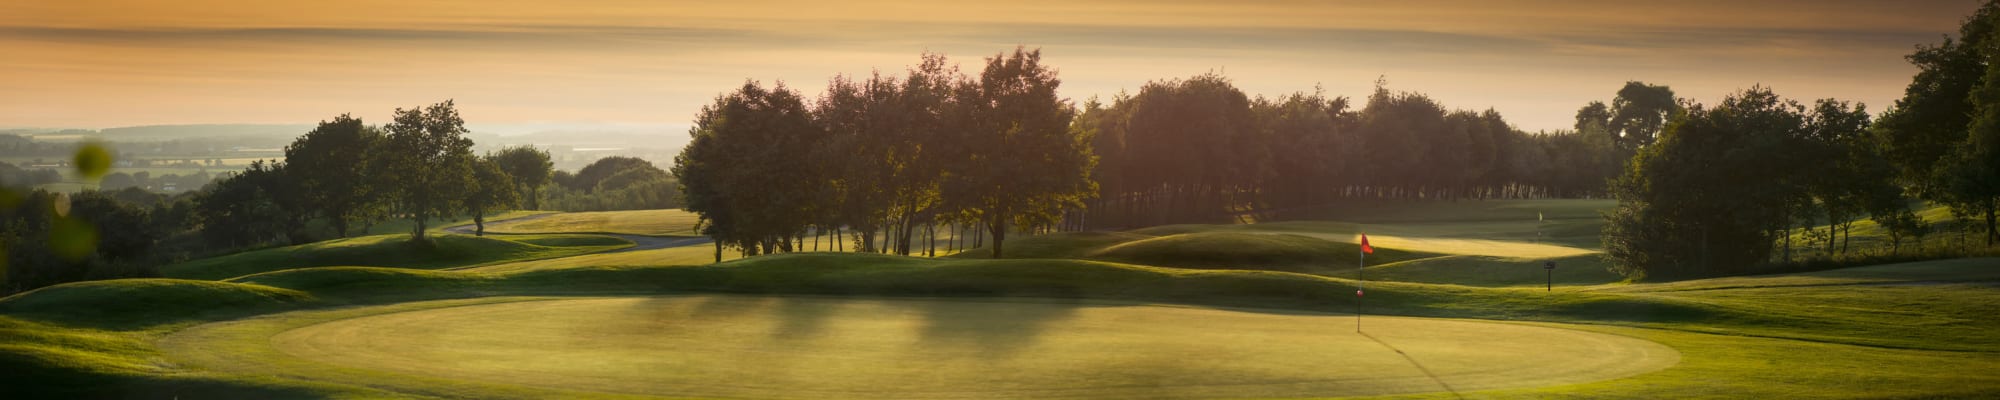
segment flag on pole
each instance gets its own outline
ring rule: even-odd
[[[1359,244],[1361,251],[1366,254],[1372,254],[1373,250],[1368,241],[1367,237],[1364,232],[1361,236]]]

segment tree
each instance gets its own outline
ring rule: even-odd
[[[1652,85],[1637,81],[1630,81],[1618,91],[1611,108],[1614,113],[1608,125],[1619,140],[1620,147],[1630,151],[1652,144],[1663,127],[1665,121],[1679,111],[1678,101],[1671,89],[1661,85]]]
[[[1976,111],[1973,101],[1973,90],[1983,86],[1989,70],[1989,55],[1983,54],[1994,34],[1994,18],[2000,15],[2000,3],[1988,2],[1962,23],[1957,41],[1949,38],[1936,45],[1919,45],[1916,51],[1905,58],[1918,69],[1905,93],[1875,125],[1873,132],[1886,157],[1897,165],[1902,182],[1927,199],[1941,200],[1940,180],[1951,175],[1938,173],[1940,162],[1950,156],[1966,139]]]
[[[702,231],[718,242],[718,259],[723,244],[738,246],[752,255],[791,249],[790,238],[801,235],[812,219],[807,211],[821,181],[812,173],[808,155],[824,137],[811,121],[801,96],[782,84],[768,90],[755,82],[748,82],[736,91],[717,98],[714,104],[704,107],[690,133],[693,139],[677,158],[673,174],[679,180],[688,211],[700,214]]]
[[[504,148],[490,157],[506,175],[512,178],[513,187],[521,192],[520,197],[529,210],[540,210],[539,189],[549,183],[552,177],[553,165],[548,151],[524,145]]]
[[[1090,148],[1091,138],[1070,129],[1075,112],[1069,103],[1055,94],[1060,82],[1055,71],[1041,64],[1039,49],[1031,51],[1019,47],[1010,55],[1002,53],[988,59],[976,85],[968,85],[958,91],[971,119],[967,130],[958,133],[960,163],[949,164],[943,192],[948,202],[961,206],[965,214],[981,223],[993,235],[993,258],[1001,258],[1008,227],[1054,223],[1064,210],[1083,206],[1082,200],[1096,191],[1096,184],[1089,176],[1096,160]]]
[[[1812,167],[1799,158],[1807,156],[1796,150],[1807,147],[1804,110],[1796,102],[1786,101],[1766,88],[1758,87],[1730,96],[1712,110],[1694,106],[1669,124],[1656,144],[1642,148],[1613,187],[1613,194],[1620,202],[1618,208],[1606,216],[1605,239],[1607,255],[1613,262],[1613,270],[1632,278],[1680,278],[1743,273],[1768,261],[1775,239],[1784,239],[1800,214],[1801,199],[1807,199]]]
[[[452,101],[448,100],[419,109],[397,109],[392,123],[384,127],[387,132],[385,151],[379,152],[378,166],[389,193],[396,199],[399,210],[415,222],[412,238],[416,242],[425,242],[428,222],[432,218],[458,214],[463,208],[467,193],[474,189],[472,141],[463,135],[468,132]]]
[[[218,182],[211,189],[200,192],[194,200],[202,236],[210,243],[225,248],[264,244],[281,239],[287,231],[284,221],[292,220],[291,213],[280,205],[274,185],[290,179],[282,176],[281,169],[259,160],[252,163],[251,167]]]
[[[369,166],[371,152],[393,150],[380,147],[384,137],[379,130],[365,125],[361,119],[343,114],[330,121],[323,121],[313,130],[298,138],[285,148],[285,163],[291,167],[285,170],[299,184],[305,209],[327,220],[334,228],[339,237],[347,237],[351,222],[365,218],[364,212],[374,209],[371,204],[380,201],[379,188],[374,187]]]
[[[502,170],[495,156],[490,156],[474,161],[473,172],[473,189],[468,192],[468,197],[463,200],[466,211],[470,213],[475,221],[475,236],[483,236],[484,230],[485,214],[489,211],[514,206],[518,201],[518,193],[515,189],[515,180]]]

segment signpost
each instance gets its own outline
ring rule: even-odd
[[[1553,271],[1556,267],[1555,261],[1546,261],[1544,267],[1547,274],[1547,280],[1545,284],[1545,292],[1552,292],[1552,275]]]

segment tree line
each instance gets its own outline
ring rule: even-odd
[[[1636,155],[1611,189],[1621,205],[1607,216],[1606,249],[1616,271],[1637,278],[1682,278],[1746,273],[1845,256],[1855,221],[1871,218],[1889,238],[1889,255],[1899,258],[1905,241],[1932,233],[1937,227],[1913,213],[1909,205],[1918,200],[1946,206],[1963,227],[1978,224],[1989,253],[2000,238],[1995,216],[2000,197],[2000,62],[1996,64],[2000,3],[1990,1],[1962,23],[1958,37],[1920,47],[1906,58],[1918,68],[1903,97],[1875,119],[1860,105],[1828,98],[1806,103],[1786,99],[1760,86],[1733,94],[1712,108],[1682,100],[1684,110],[1671,113],[1658,141],[1637,143]],[[1821,258],[1801,261],[1799,246],[1816,245]],[[1919,259],[1965,255],[1966,250],[1915,254]]]
[[[1594,101],[1579,118],[1575,131],[1528,133],[1515,128],[1496,111],[1451,110],[1421,93],[1389,91],[1381,81],[1359,109],[1346,97],[1328,97],[1318,90],[1268,98],[1247,96],[1226,78],[1212,73],[1189,78],[1149,82],[1135,95],[1119,94],[1109,104],[1094,100],[1084,103],[1077,124],[1093,141],[1093,148],[1102,159],[1093,174],[1102,187],[1082,226],[1097,228],[1217,222],[1234,213],[1259,212],[1283,219],[1288,212],[1350,198],[1438,200],[1604,196],[1606,181],[1615,176],[1641,137],[1650,137],[1674,104],[1666,87],[1633,82],[1617,94],[1615,109]],[[1652,99],[1665,91],[1668,102]]]
[[[1039,50],[1018,49],[987,58],[975,77],[963,74],[942,55],[928,54],[902,78],[876,73],[862,80],[841,76],[830,81],[823,96],[811,101],[782,83],[767,88],[753,80],[702,108],[690,132],[692,140],[678,157],[673,169],[687,210],[699,214],[701,231],[715,239],[717,260],[726,246],[750,255],[798,250],[807,236],[833,234],[835,242],[852,242],[856,251],[909,253],[919,229],[934,244],[937,224],[973,225],[992,239],[993,256],[1000,257],[1007,233],[1054,225],[1069,210],[1079,210],[1097,187],[1090,175],[1095,161],[1088,134],[1074,129],[1074,105],[1055,94],[1060,82],[1055,71],[1041,62]]]

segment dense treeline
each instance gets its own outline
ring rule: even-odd
[[[1893,169],[1868,142],[1869,117],[1864,107],[1828,98],[1807,106],[1758,87],[1730,96],[1712,108],[1696,104],[1676,116],[1655,143],[1642,145],[1628,170],[1617,180],[1613,190],[1621,205],[1607,217],[1606,248],[1617,272],[1636,278],[1679,278],[1746,273],[1766,263],[1790,263],[1794,258],[1793,232],[1825,222],[1831,227],[1823,243],[1830,254],[1843,236],[1834,234],[1866,214],[1900,238],[1915,229],[1917,220],[1892,178]]]
[[[1651,99],[1662,87],[1633,82],[1618,94],[1616,110],[1594,103],[1596,117],[1579,116],[1577,130],[1530,134],[1514,128],[1497,111],[1450,110],[1421,93],[1393,92],[1379,84],[1359,110],[1347,98],[1300,92],[1276,98],[1250,98],[1219,74],[1206,74],[1183,80],[1156,81],[1143,86],[1137,95],[1120,95],[1108,105],[1094,100],[1084,104],[1077,125],[1094,138],[1093,146],[1101,160],[1094,174],[1103,187],[1089,214],[1089,227],[1124,227],[1193,222],[1215,222],[1237,212],[1283,213],[1355,197],[1437,200],[1600,196],[1634,146],[1621,146],[1623,137],[1650,136],[1675,104]]]
[[[132,186],[121,190],[87,190],[71,196],[36,190],[0,209],[8,218],[0,237],[8,250],[7,289],[18,291],[67,281],[156,275],[152,267],[198,255],[276,244],[300,244],[324,238],[349,236],[355,224],[370,225],[396,217],[412,220],[414,242],[423,243],[427,222],[469,214],[483,231],[483,217],[488,212],[513,207],[524,191],[531,194],[549,180],[548,153],[528,148],[511,148],[482,158],[471,153],[472,144],[451,101],[422,108],[397,110],[390,125],[372,126],[346,114],[324,122],[286,147],[284,161],[257,162],[202,189],[170,197]],[[76,165],[101,164],[100,170],[109,169],[110,153],[101,150],[78,153]],[[94,174],[102,182],[136,177]]]
[[[1870,218],[1889,236],[1889,257],[1901,257],[1904,241],[1921,238],[1940,228],[1912,213],[1910,196],[1949,207],[1961,230],[1977,224],[1988,249],[2000,242],[1995,216],[2000,197],[2000,64],[1995,35],[2000,35],[2000,2],[1989,2],[1962,23],[1959,37],[1922,47],[1906,58],[1919,69],[1903,97],[1873,122],[1863,106],[1831,99],[1816,100],[1809,106],[1758,87],[1731,96],[1712,108],[1695,105],[1672,115],[1657,143],[1636,142],[1637,155],[1612,189],[1621,206],[1607,217],[1606,248],[1618,271],[1632,277],[1682,278],[1753,272],[1808,262],[1834,262],[1849,256],[1847,239],[1856,221]],[[1971,252],[1962,248],[1915,254],[1918,258],[1952,257]],[[1816,258],[1801,260],[1802,246],[1814,246]],[[1879,260],[1882,256],[1854,256],[1861,260]]]
[[[1007,233],[1053,227],[1067,211],[1079,210],[1096,187],[1089,175],[1094,162],[1088,135],[1073,129],[1074,107],[1055,93],[1060,83],[1053,69],[1041,64],[1040,51],[1020,49],[988,58],[976,78],[963,75],[941,55],[928,55],[903,78],[874,74],[864,81],[835,78],[822,98],[811,102],[781,83],[768,89],[752,81],[703,108],[689,134],[694,138],[678,157],[673,170],[688,210],[700,214],[702,232],[716,239],[718,260],[724,247],[735,247],[748,254],[796,251],[806,237],[831,232],[836,242],[852,241],[855,250],[911,254],[920,230],[924,241],[935,243],[937,224],[973,225],[990,238],[998,258]]]

